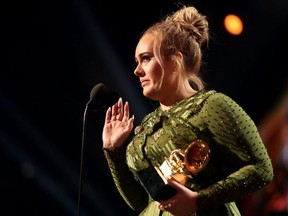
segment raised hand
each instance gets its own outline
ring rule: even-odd
[[[118,102],[111,107],[110,106],[106,112],[106,115],[102,134],[103,146],[103,148],[110,149],[119,147],[123,144],[130,134],[133,128],[134,116],[130,117],[128,116],[130,115],[129,110],[129,105],[127,101],[123,107],[123,103],[122,98],[119,98]]]

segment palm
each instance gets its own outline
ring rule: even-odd
[[[109,143],[117,145],[114,147],[119,147],[128,137],[130,133],[130,132],[127,128],[127,124],[122,122],[123,121],[114,121],[104,125],[103,132],[103,143]]]
[[[123,109],[123,106],[122,99],[120,98],[117,103],[107,110],[106,115],[102,136],[103,143],[103,147],[105,148],[109,148],[120,147],[128,137],[132,130],[133,126],[134,117],[133,115],[130,119],[129,116],[129,106],[127,102],[125,104]]]

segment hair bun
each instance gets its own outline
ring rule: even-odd
[[[180,25],[179,27],[190,33],[189,34],[199,43],[200,46],[204,41],[208,40],[208,22],[205,16],[199,13],[197,9],[196,8],[191,6],[187,7],[188,6],[184,6],[179,10],[175,12],[175,13],[168,17],[166,21],[171,21],[175,23],[176,22]]]

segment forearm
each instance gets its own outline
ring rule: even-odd
[[[249,165],[244,167],[233,173],[224,179],[202,190],[198,191],[198,207],[201,208],[205,206],[213,205],[217,205],[217,204],[235,201],[262,188],[272,181],[273,175],[272,167],[269,162],[263,161],[262,163],[255,165]]]
[[[148,196],[146,192],[139,182],[135,180],[134,176],[128,167],[125,161],[125,147],[115,148],[117,149],[111,150],[103,149],[108,165],[116,187],[122,197],[125,201],[133,210],[140,211],[144,209],[148,202]]]

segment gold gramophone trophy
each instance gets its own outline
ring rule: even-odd
[[[165,160],[162,164],[158,169],[165,179],[166,178],[171,177],[183,185],[185,184],[188,178],[191,178],[198,173],[204,168],[208,161],[210,156],[210,149],[208,145],[205,141],[201,140],[196,140],[189,144],[189,145],[185,150],[179,149],[173,150],[170,155],[169,158],[165,158]]]
[[[158,167],[149,167],[145,169],[138,172],[138,176],[141,183],[150,196],[155,200],[160,201],[168,199],[175,195],[176,191],[173,187],[167,184],[167,178],[171,177],[184,186],[188,178],[193,178],[193,175],[196,175],[204,168],[208,161],[210,156],[210,149],[208,145],[205,141],[201,140],[196,140],[192,142],[188,146],[185,150],[179,149],[173,150],[168,158],[165,158],[165,161]]]

